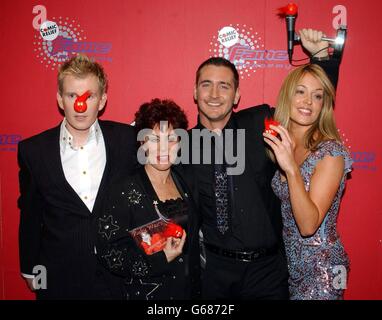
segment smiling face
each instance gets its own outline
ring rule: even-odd
[[[295,91],[293,98],[292,96],[290,115],[291,124],[295,125],[311,127],[318,119],[323,106],[324,96],[324,89],[322,83],[315,77],[309,73],[306,73],[298,82]]]
[[[176,160],[179,143],[178,137],[171,125],[169,128],[165,127],[160,128],[157,124],[149,135],[146,136],[145,143],[147,149],[148,163],[157,170],[162,171],[168,170],[175,161]]]
[[[223,129],[230,117],[234,105],[238,103],[240,96],[239,89],[234,87],[234,76],[232,72],[229,68],[224,66],[206,65],[200,71],[200,75],[194,89],[194,98],[198,106],[201,123],[208,129]]]
[[[64,112],[67,122],[67,128],[73,136],[87,132],[96,120],[99,112],[103,109],[106,103],[107,97],[106,93],[101,94],[98,78],[94,75],[90,74],[82,78],[76,77],[71,74],[64,76],[62,93],[57,92],[57,99],[59,106]],[[90,94],[86,100],[87,108],[85,112],[77,112],[74,107],[77,98],[81,96],[88,90]]]

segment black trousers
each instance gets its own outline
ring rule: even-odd
[[[286,259],[283,253],[278,252],[270,256],[265,256],[250,262],[240,261],[220,256],[206,250],[206,265],[202,272],[202,293],[203,299],[228,299],[251,300],[289,300],[288,281],[288,272]]]
[[[47,289],[41,289],[36,291],[36,299],[39,300],[127,300],[127,295],[124,286],[124,279],[112,274],[101,265],[97,264],[95,274],[92,281],[69,281],[64,269],[61,271],[62,277],[66,276],[67,285],[63,286],[62,280],[57,276],[52,279],[48,276],[47,285]]]

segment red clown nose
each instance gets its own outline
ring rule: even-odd
[[[296,16],[298,12],[298,8],[296,4],[292,3],[289,3],[287,6],[279,8],[278,11],[278,15],[280,18],[284,18],[287,16]]]
[[[164,236],[166,237],[170,237],[181,238],[183,234],[183,228],[180,226],[174,223],[170,222],[167,226],[163,233]]]
[[[87,108],[86,99],[92,94],[88,91],[87,91],[82,95],[77,97],[74,104],[74,110],[79,113],[83,113],[86,112]]]
[[[287,15],[291,15],[295,16],[296,15],[298,10],[297,5],[293,3],[289,3],[286,8],[286,13]]]

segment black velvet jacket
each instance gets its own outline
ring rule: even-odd
[[[200,291],[199,284],[200,278],[199,242],[198,235],[198,213],[188,187],[182,177],[181,168],[173,166],[171,170],[171,174],[184,201],[188,208],[187,227],[186,231],[187,235],[183,253],[169,264],[163,251],[148,255],[139,247],[128,231],[151,222],[159,218],[154,205],[159,200],[143,167],[130,177],[113,186],[109,191],[110,196],[105,210],[99,219],[97,254],[101,262],[107,270],[123,279],[122,299],[126,294],[129,299],[157,300],[168,299],[185,299],[198,298]],[[114,298],[118,298],[118,286],[112,289]],[[113,281],[109,281],[109,285],[113,285]]]

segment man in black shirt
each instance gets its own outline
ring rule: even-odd
[[[244,299],[288,299],[288,272],[282,238],[282,226],[280,204],[271,187],[271,181],[276,169],[275,165],[267,156],[262,134],[264,130],[264,119],[273,115],[272,109],[267,105],[250,108],[234,113],[233,109],[240,99],[239,78],[236,68],[231,62],[222,58],[210,58],[201,64],[197,71],[194,97],[198,107],[199,114],[197,126],[190,131],[192,142],[192,169],[197,186],[202,224],[203,243],[206,255],[206,262],[202,277],[204,298],[209,299],[231,298]],[[337,81],[339,61],[329,59],[326,42],[321,40],[322,33],[314,30],[302,30],[300,33],[303,47],[312,54],[319,52],[311,61],[321,65],[329,75],[335,86]],[[206,144],[206,140],[196,136],[203,129],[212,135],[212,144]],[[200,159],[210,152],[211,161],[206,163],[206,158]],[[236,153],[237,164],[231,161]],[[200,164],[195,163],[195,159],[200,160]]]

